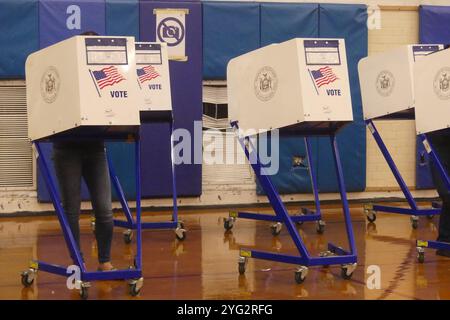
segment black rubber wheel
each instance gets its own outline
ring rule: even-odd
[[[341,274],[342,278],[346,280],[350,280],[352,278],[353,274],[353,271],[349,276],[347,273],[347,268],[341,268]]]
[[[229,222],[231,221],[227,219],[224,219],[224,229],[227,231],[231,230],[233,228],[233,224]]]
[[[412,221],[412,227],[413,229],[417,229],[418,227],[418,222],[419,221],[416,220]]]
[[[246,270],[246,268],[245,263],[241,262],[243,263],[239,262],[238,267],[239,273],[240,275],[244,275]]]
[[[126,244],[130,244],[132,242],[133,234],[132,232],[128,233],[124,233],[123,235],[123,239],[125,243]]]
[[[141,290],[142,289],[137,289],[137,285],[135,282],[134,284],[130,284],[129,287],[129,294],[134,297],[139,295],[139,294]]]
[[[317,233],[319,234],[323,234],[325,231],[325,225],[320,223],[317,223],[316,230]]]
[[[376,221],[377,217],[375,213],[370,213],[372,214],[367,214],[366,217],[369,222],[372,223]]]
[[[181,236],[180,237],[177,232],[176,234],[175,232],[176,238],[177,239],[180,241],[184,241],[186,238],[186,231],[183,231]]]
[[[25,272],[21,274],[21,282],[24,287],[30,287],[34,282],[34,278],[30,280],[29,275],[29,273]]]
[[[425,256],[424,252],[420,252],[417,254],[417,258],[418,262],[422,264],[422,262],[423,264],[425,260]]]
[[[278,236],[280,234],[281,230],[277,230],[276,226],[271,226],[270,229],[271,227],[271,232],[273,236]]]
[[[81,287],[80,291],[79,292],[81,299],[85,300],[88,299],[88,288],[86,287]]]
[[[184,222],[180,221],[178,223],[178,227],[182,229],[184,229],[185,225],[184,227]]]
[[[296,224],[298,226],[302,226],[304,223],[304,221],[297,221]]]
[[[295,282],[298,284],[302,284],[306,279],[306,277],[302,277],[301,272],[295,272]]]
[[[428,215],[426,216],[428,220],[432,220],[434,217],[434,215]]]

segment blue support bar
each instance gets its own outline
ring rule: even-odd
[[[176,229],[178,226],[178,214],[177,199],[176,178],[175,165],[173,159],[173,119],[169,123],[169,130],[171,133],[170,143],[171,145],[171,168],[172,178],[173,202],[172,221],[141,223],[141,228],[145,230],[146,229]],[[116,191],[119,197],[126,219],[126,221],[114,219],[114,225],[118,227],[134,230],[136,229],[137,225],[134,221],[130,210],[128,207],[125,195],[120,184],[119,180],[114,171],[110,169],[111,178]]]
[[[394,207],[384,206],[375,206],[372,208],[376,211],[394,213],[409,215],[420,216],[425,216],[436,215],[440,214],[440,210],[426,209],[422,209],[418,208],[417,204],[405,182],[402,177],[396,165],[381,137],[376,127],[371,119],[365,121],[368,128],[375,140],[393,174],[405,197],[411,209],[403,209]]]
[[[439,250],[450,250],[450,243],[443,242],[439,241],[431,241],[417,240],[416,244],[417,246],[417,247],[434,249]]]
[[[282,222],[279,217],[275,215],[265,214],[246,212],[238,212],[237,217],[240,218],[256,220],[263,221]],[[321,215],[316,213],[310,213],[312,214],[302,215],[297,215],[291,216],[292,221],[295,222],[304,222],[317,221],[321,219]]]
[[[139,136],[136,141],[135,148],[135,158],[136,163],[135,167],[136,173],[136,216],[137,250],[137,254],[135,258],[135,262],[137,270],[141,273],[142,267],[142,236],[141,213],[141,182],[140,161],[141,157],[140,156],[141,147],[140,140]]]
[[[357,256],[348,203],[346,195],[345,187],[336,139],[334,135],[330,137],[333,153],[344,214],[346,226],[346,232],[350,249],[350,253],[339,247],[330,244],[329,246],[335,254],[330,256],[312,257],[307,250],[303,241],[294,225],[294,221],[307,221],[305,219],[316,219],[320,214],[320,205],[316,181],[315,173],[312,169],[312,160],[310,156],[310,146],[309,141],[305,139],[308,155],[308,160],[310,164],[310,171],[315,197],[316,208],[318,212],[311,215],[297,216],[294,217],[289,215],[280,197],[260,161],[257,151],[249,137],[241,137],[239,134],[239,127],[237,122],[232,122],[231,124],[237,134],[238,140],[244,152],[272,207],[275,212],[275,216],[271,215],[245,212],[239,212],[236,216],[250,219],[283,222],[286,226],[290,236],[298,250],[299,256],[267,252],[249,249],[240,249],[240,258],[252,258],[268,260],[300,265],[305,266],[328,265],[345,265],[357,263]]]

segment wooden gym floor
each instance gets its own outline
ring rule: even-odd
[[[375,224],[367,224],[360,204],[354,204],[351,209],[356,242],[358,250],[358,267],[351,280],[342,280],[339,266],[311,268],[305,283],[297,285],[294,280],[294,265],[250,259],[245,276],[239,276],[237,260],[240,246],[287,253],[296,253],[285,227],[277,238],[271,235],[269,223],[238,219],[231,232],[224,232],[222,218],[228,215],[227,210],[209,210],[181,211],[181,216],[188,231],[186,241],[178,242],[172,230],[148,230],[143,233],[144,284],[140,296],[132,298],[128,295],[126,282],[122,281],[93,282],[89,292],[89,299],[310,299],[450,299],[450,259],[436,256],[434,250],[426,250],[425,264],[418,264],[416,260],[415,238],[432,240],[436,238],[438,218],[430,220],[421,217],[418,230],[413,230],[407,216],[380,213]],[[71,291],[66,288],[66,279],[40,271],[33,287],[23,288],[20,282],[20,272],[26,268],[30,259],[38,258],[43,261],[68,265],[70,261],[56,217],[34,217],[30,218],[0,218],[0,299],[79,299],[78,290]],[[308,249],[313,255],[325,250],[328,241],[347,247],[343,218],[337,206],[324,206],[324,219],[327,223],[324,235],[316,235],[315,223],[305,223],[299,229]],[[130,245],[123,244],[122,229],[116,228],[113,245],[113,262],[117,268],[126,268],[131,264],[135,251],[135,241]],[[82,220],[82,245],[88,269],[96,270],[96,245],[90,227],[89,215],[85,215]],[[370,289],[365,285],[369,275],[365,272],[371,264],[381,267],[381,289]],[[168,213],[146,214],[145,221],[159,221],[168,219]],[[270,209],[254,209],[260,212],[270,212]],[[290,206],[290,210],[295,213],[296,207]]]

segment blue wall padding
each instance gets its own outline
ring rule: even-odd
[[[338,134],[338,143],[347,191],[364,191],[366,183],[366,129],[363,119],[361,98],[357,66],[360,59],[368,55],[367,7],[363,5],[324,5],[320,4],[319,33],[320,37],[345,38],[350,85],[352,100],[354,122],[341,130]],[[320,138],[318,148],[319,152],[318,159],[318,171],[319,189],[323,192],[337,192],[338,188],[330,142],[328,138]]]
[[[23,78],[25,74],[24,68],[26,59],[29,54],[39,49],[38,13],[38,4],[36,0],[2,0],[0,3],[0,42],[1,46],[0,53],[0,78]]]
[[[424,5],[420,6],[419,13],[419,35],[421,43],[439,43],[450,44],[450,6],[436,6]]]
[[[419,13],[419,30],[420,42],[425,44],[428,43],[437,43],[450,44],[450,6],[433,6],[426,5],[420,6]],[[435,187],[431,175],[428,153],[426,153],[423,145],[419,138],[417,138],[416,175],[416,189],[430,189]]]
[[[260,47],[260,9],[258,3],[224,2],[203,2],[203,54],[204,58],[203,71],[203,79],[226,79],[226,68],[230,59],[256,49]]]
[[[274,43],[278,43],[298,37],[317,37],[319,33],[319,27],[318,23],[319,13],[319,4],[298,4],[294,3],[290,4],[284,3],[261,3],[260,7],[261,23],[261,46],[265,46]]]
[[[39,28],[40,48],[44,48],[55,43],[86,31],[94,31],[100,34],[105,34],[105,4],[104,0],[80,0],[76,1],[58,0],[41,0],[39,3]],[[67,25],[67,20],[73,13],[66,13],[70,5],[77,5],[80,9],[80,14],[81,22],[80,29],[69,29]],[[44,182],[41,175],[38,173],[37,182],[37,192],[39,201],[48,202],[50,198]],[[53,167],[51,159],[51,144],[45,147],[43,152],[49,164]],[[83,182],[82,189],[82,199],[85,200],[89,199],[89,194],[87,188]],[[55,180],[56,182],[56,177],[52,175]]]
[[[139,39],[139,0],[106,0],[106,35],[123,36],[134,36],[137,42]]]
[[[105,0],[80,0],[76,1],[60,0],[41,0],[39,8],[40,47],[44,48],[55,43],[86,31],[94,31],[100,34],[105,34]],[[67,12],[71,5],[77,5],[80,10],[81,24],[79,29],[68,29],[74,27],[67,23],[72,14]]]
[[[319,27],[319,6],[312,4],[291,4],[261,3],[261,46],[282,42],[297,37],[318,37]],[[303,192],[311,192],[311,183],[308,170],[304,167],[293,167],[292,163],[295,156],[306,158],[306,151],[303,137],[280,137],[279,144],[279,163],[280,167],[277,174],[271,176],[272,182],[280,194],[285,194]],[[313,160],[313,164],[317,169],[317,138],[311,138]],[[263,194],[263,190],[257,181],[257,194]],[[259,143],[264,143],[262,138]]]
[[[156,15],[153,14],[153,9],[160,8],[188,8],[190,13],[186,15],[186,54],[188,58],[188,62],[170,61],[172,104],[175,123],[175,128],[185,128],[191,133],[193,143],[191,149],[191,154],[194,155],[194,146],[202,146],[202,134],[194,135],[194,121],[201,121],[202,117],[202,11],[200,2],[171,2],[141,1],[140,6],[140,35],[142,41],[155,41]],[[172,194],[170,154],[170,137],[168,124],[146,124],[141,126],[142,148],[142,192],[144,197],[155,197],[168,196]],[[201,194],[201,164],[182,164],[176,166],[177,191],[180,196],[196,196]]]

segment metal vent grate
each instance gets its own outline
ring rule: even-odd
[[[0,188],[28,188],[33,187],[33,164],[31,144],[28,139],[27,115],[26,98],[26,90],[24,85],[0,85]]]

